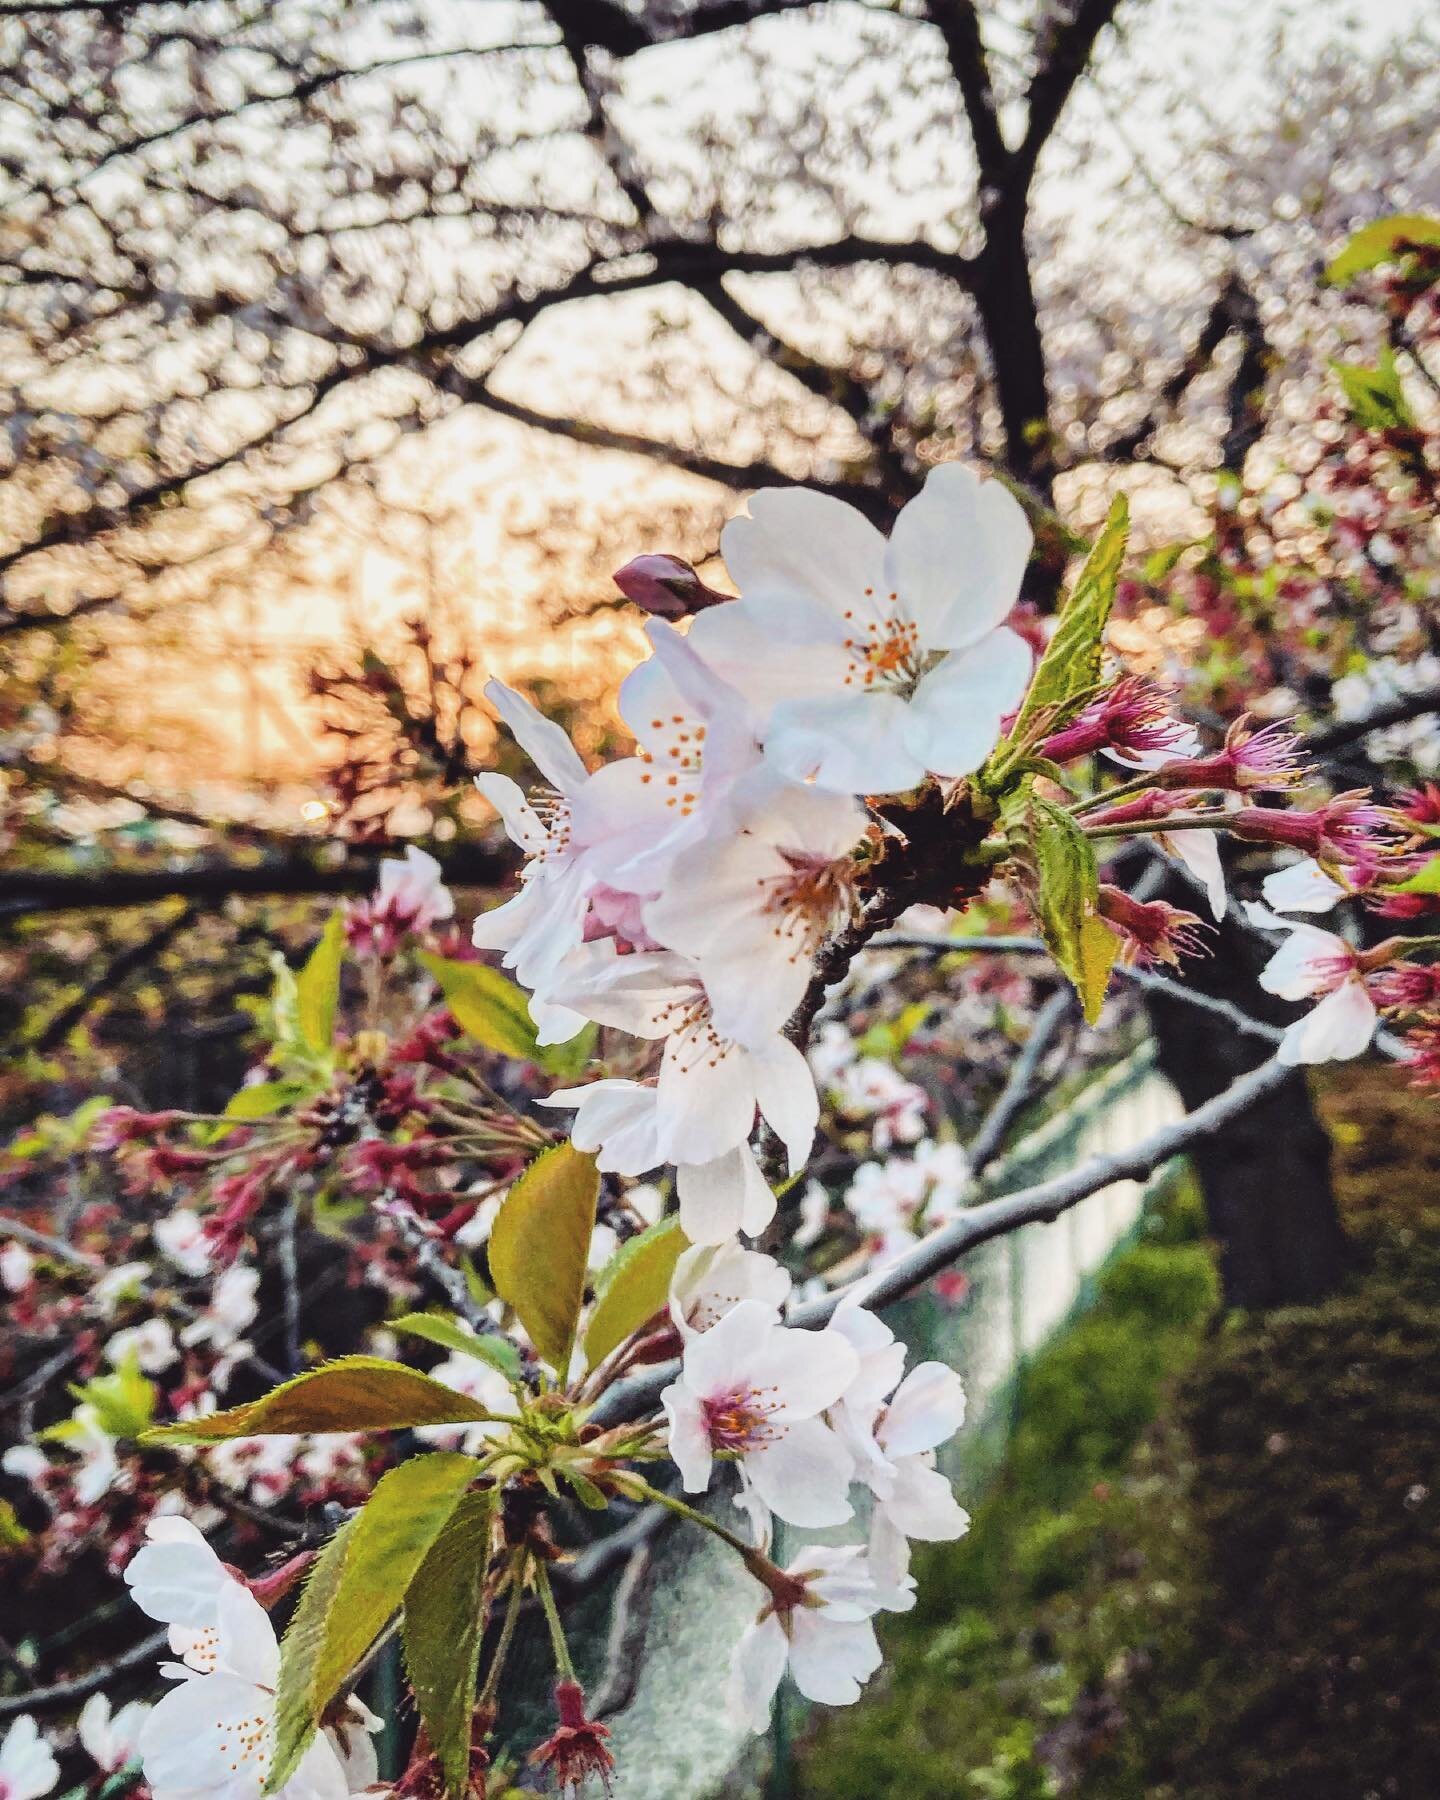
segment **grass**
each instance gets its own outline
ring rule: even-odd
[[[1407,1092],[1391,1070],[1354,1070],[1330,1078],[1321,1094],[1356,1271],[1344,1291],[1321,1305],[1252,1318],[1218,1318],[1213,1267],[1192,1190],[1180,1186],[1152,1216],[1146,1236],[1105,1271],[1096,1306],[1037,1357],[1022,1379],[1018,1431],[968,1540],[921,1554],[917,1611],[886,1622],[889,1673],[859,1707],[820,1720],[795,1777],[795,1792],[815,1800],[1301,1800],[1422,1800],[1440,1790],[1440,1459],[1440,1140],[1433,1105]]]

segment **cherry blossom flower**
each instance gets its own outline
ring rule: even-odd
[[[814,956],[828,938],[848,920],[854,907],[854,850],[868,828],[865,812],[852,798],[798,785],[763,769],[740,783],[731,801],[737,828],[680,853],[671,864],[664,892],[645,907],[645,925],[659,942],[696,960],[720,1028],[745,1040],[780,1028],[799,1004],[811,977]]]
[[[1211,755],[1186,755],[1155,768],[1156,785],[1169,788],[1214,789],[1238,792],[1284,792],[1301,780],[1304,770],[1300,757],[1301,741],[1286,723],[1276,722],[1254,730],[1247,714],[1230,724],[1222,749]]]
[[[213,1646],[209,1672],[200,1672],[193,1661],[167,1667],[177,1683],[148,1714],[140,1731],[139,1746],[145,1778],[158,1800],[174,1795],[213,1795],[218,1800],[260,1800],[273,1758],[279,1645],[268,1615],[243,1584],[230,1578],[221,1585],[215,1604],[215,1622],[205,1641]],[[330,1736],[321,1731],[312,1739],[295,1772],[277,1792],[289,1800],[344,1800],[350,1789]]]
[[[669,1306],[672,1319],[684,1338],[707,1331],[743,1300],[755,1300],[779,1313],[790,1295],[791,1277],[773,1257],[743,1248],[733,1238],[722,1243],[694,1245],[679,1256],[671,1280]]]
[[[376,892],[372,897],[349,907],[346,919],[346,934],[356,949],[367,949],[378,955],[391,955],[401,939],[410,932],[422,932],[454,915],[454,899],[444,884],[441,867],[433,856],[414,845],[408,845],[402,859],[385,859],[379,866]]]
[[[0,1800],[37,1800],[53,1788],[59,1777],[58,1765],[33,1716],[21,1713],[14,1721],[0,1746]]]
[[[659,1133],[659,1092],[655,1085],[619,1079],[603,1079],[581,1088],[560,1090],[539,1099],[539,1105],[576,1109],[570,1136],[576,1148],[595,1155],[599,1170],[637,1176],[658,1168],[665,1161]],[[747,1142],[703,1163],[678,1162],[674,1173],[681,1228],[692,1244],[718,1244],[740,1232],[753,1236],[764,1230],[774,1215],[777,1202]]]
[[[1175,757],[1189,754],[1199,749],[1199,738],[1192,727],[1169,713],[1171,697],[1165,689],[1144,677],[1127,674],[1082,710],[1070,724],[1041,742],[1039,753],[1053,762],[1064,763],[1099,752],[1128,767],[1140,770],[1152,769]]]
[[[192,1646],[188,1639],[177,1640],[175,1628],[194,1633],[213,1632],[219,1595],[224,1584],[235,1581],[193,1522],[176,1514],[153,1516],[146,1526],[146,1542],[125,1567],[123,1578],[136,1605],[150,1617],[171,1627],[171,1649],[183,1658]]]
[[[115,1367],[131,1360],[141,1370],[150,1374],[159,1373],[174,1363],[179,1353],[169,1321],[159,1317],[153,1317],[137,1325],[124,1328],[112,1334],[105,1344],[105,1360]]]
[[[729,521],[722,534],[722,551],[741,600],[706,610],[691,631],[696,650],[752,704],[771,764],[790,777],[852,794],[909,790],[930,773],[954,779],[980,768],[1028,683],[1032,659],[1026,642],[1003,624],[1015,603],[1033,538],[1022,508],[1004,486],[953,462],[931,470],[921,493],[901,510],[888,543],[860,512],[829,496],[803,488],[762,490],[749,498],[749,514]]]
[[[791,1588],[782,1598],[776,1594],[745,1632],[733,1652],[726,1696],[732,1714],[756,1733],[768,1728],[772,1701],[787,1668],[799,1691],[809,1700],[832,1705],[852,1704],[883,1659],[871,1620],[882,1602],[860,1547],[809,1545],[801,1549],[784,1571]]]
[[[1208,929],[1197,916],[1160,900],[1143,902],[1111,884],[1101,883],[1098,894],[1098,912],[1122,938],[1121,960],[1142,965],[1158,962],[1177,968],[1183,955],[1203,954],[1208,948],[1204,934]]]
[[[717,1453],[737,1458],[744,1480],[776,1515],[792,1524],[816,1526],[840,1523],[852,1515],[847,1491],[853,1467],[850,1455],[819,1415],[838,1400],[858,1371],[858,1357],[849,1343],[835,1331],[805,1332],[782,1328],[773,1310],[758,1299],[745,1299],[728,1311],[708,1330],[692,1336],[686,1344],[680,1377],[661,1394],[668,1420],[670,1452],[688,1492],[706,1491]]]
[[[18,1242],[9,1241],[0,1250],[0,1284],[8,1293],[22,1293],[33,1278],[35,1260],[31,1252]]]
[[[1367,1048],[1377,1024],[1377,1008],[1366,987],[1356,952],[1342,937],[1305,923],[1280,918],[1252,901],[1245,907],[1251,923],[1265,929],[1288,931],[1290,935],[1259,975],[1260,986],[1286,1000],[1317,999],[1318,1003],[1304,1016],[1288,1027],[1277,1051],[1280,1060],[1293,1065],[1357,1058]]]
[[[201,1217],[189,1207],[181,1207],[153,1223],[151,1235],[163,1254],[185,1274],[196,1277],[209,1273],[212,1265],[211,1248]]]
[[[956,1500],[949,1481],[936,1467],[935,1450],[961,1428],[965,1414],[965,1393],[957,1374],[941,1363],[925,1362],[909,1372],[870,1428],[880,1461],[862,1460],[859,1471],[874,1493],[869,1554],[872,1573],[891,1610],[906,1610],[914,1590],[909,1574],[909,1540],[952,1541],[969,1531],[969,1515]]]
[[[77,1734],[82,1748],[105,1774],[113,1774],[126,1767],[136,1756],[142,1726],[151,1709],[145,1702],[133,1701],[113,1712],[108,1696],[98,1693],[91,1696],[82,1709],[76,1723]]]
[[[741,1041],[720,1025],[699,971],[683,958],[667,952],[614,956],[607,945],[596,945],[588,959],[572,959],[553,990],[553,998],[593,1021],[665,1043],[656,1087],[655,1124],[659,1162],[706,1164],[738,1148],[750,1136],[758,1109],[785,1144],[792,1172],[801,1168],[808,1157],[818,1116],[817,1093],[803,1054],[775,1030]]]

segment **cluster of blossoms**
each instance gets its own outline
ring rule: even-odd
[[[5,1463],[70,1511],[123,1492],[129,1511],[111,1546],[142,1609],[169,1628],[174,1687],[138,1728],[146,1779],[159,1796],[345,1795],[376,1784],[369,1718],[348,1699],[356,1669],[397,1615],[423,1727],[398,1794],[483,1793],[496,1750],[502,1676],[522,1610],[543,1611],[554,1651],[556,1728],[529,1761],[563,1788],[610,1775],[607,1728],[589,1713],[561,1619],[556,1507],[664,1507],[726,1542],[758,1585],[755,1622],[730,1652],[730,1703],[758,1729],[785,1670],[809,1699],[847,1704],[880,1664],[874,1618],[913,1605],[910,1543],[958,1538],[967,1522],[936,1459],[964,1417],[959,1379],[936,1362],[905,1370],[905,1346],[864,1302],[869,1278],[960,1217],[978,1185],[963,1148],[931,1131],[933,1101],[832,1016],[862,950],[907,921],[948,932],[993,902],[1030,917],[1093,1021],[1116,966],[1176,965],[1211,941],[1201,914],[1129,893],[1105,859],[1139,839],[1181,866],[1215,922],[1229,912],[1222,837],[1292,856],[1243,910],[1258,929],[1288,934],[1262,979],[1280,997],[1315,1003],[1284,1032],[1282,1061],[1359,1055],[1384,1011],[1440,1038],[1440,1005],[1417,936],[1362,947],[1299,918],[1353,897],[1405,918],[1431,909],[1429,795],[1382,809],[1357,792],[1296,804],[1307,777],[1294,733],[1241,719],[1209,750],[1157,683],[1106,664],[1101,642],[1125,540],[1116,515],[1039,653],[1012,622],[1031,542],[1024,512],[1005,486],[945,464],[884,537],[853,509],[804,489],[758,493],[721,541],[738,596],[720,595],[674,557],[639,558],[616,578],[651,613],[651,653],[620,692],[636,751],[592,770],[559,727],[498,682],[486,690],[540,777],[529,791],[498,773],[478,778],[524,861],[517,893],[461,931],[438,864],[418,850],[383,866],[376,895],[335,916],[302,970],[276,965],[265,1057],[222,1114],[106,1112],[95,1127],[135,1194],[166,1197],[149,1256],[111,1270],[114,1316],[93,1318],[76,1412]],[[343,1279],[368,1301],[369,1355],[322,1362],[296,1331],[296,1207],[317,1232],[336,1197],[358,1206]],[[235,1527],[221,1495],[255,1511],[287,1497],[336,1503],[346,1522],[325,1547],[252,1584],[221,1562],[199,1531]],[[799,1257],[839,1221],[853,1253],[796,1291]],[[771,1554],[774,1526],[825,1531],[856,1520],[864,1540]],[[9,1252],[0,1273],[20,1307],[41,1308],[39,1264]],[[363,974],[364,1022],[346,1034],[336,1023],[347,949]],[[153,1319],[129,1299],[155,1291],[159,1261],[196,1285]],[[260,1243],[291,1267],[269,1302],[246,1257]],[[181,1481],[169,1500],[138,1440],[177,1449]],[[823,1117],[843,1175],[805,1180]],[[717,1516],[719,1471],[732,1477],[742,1530]],[[309,1572],[282,1646],[269,1619]],[[428,1371],[399,1358],[401,1339],[446,1352]],[[264,1374],[275,1327],[289,1335],[280,1369]],[[450,1311],[406,1312],[430,1288]],[[427,1454],[392,1450],[403,1428]]]

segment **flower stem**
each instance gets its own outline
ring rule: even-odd
[[[528,1554],[522,1550],[516,1553],[511,1565],[511,1587],[501,1631],[478,1702],[483,1707],[493,1703],[503,1669],[508,1656],[520,1615],[524,1589],[524,1567]]]
[[[1143,820],[1111,825],[1100,824],[1087,828],[1086,835],[1093,840],[1120,838],[1143,833],[1162,834],[1199,829],[1225,829],[1232,815],[1223,810],[1172,815],[1151,821]]]
[[[572,1681],[577,1679],[548,1573],[544,1563],[537,1560],[534,1566],[534,1579],[549,1628],[556,1664],[562,1678]]]

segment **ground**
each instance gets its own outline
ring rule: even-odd
[[[922,1555],[917,1611],[885,1622],[889,1671],[860,1707],[819,1720],[794,1776],[802,1800],[1268,1800],[1424,1800],[1440,1790],[1440,1457],[1440,1133],[1434,1100],[1411,1093],[1393,1069],[1354,1069],[1328,1076],[1319,1089],[1355,1268],[1343,1292],[1321,1305],[1248,1319],[1218,1313],[1214,1265],[1192,1188],[1177,1181],[1138,1241],[1106,1270],[1096,1303],[1023,1373],[1012,1449],[966,1540]]]

